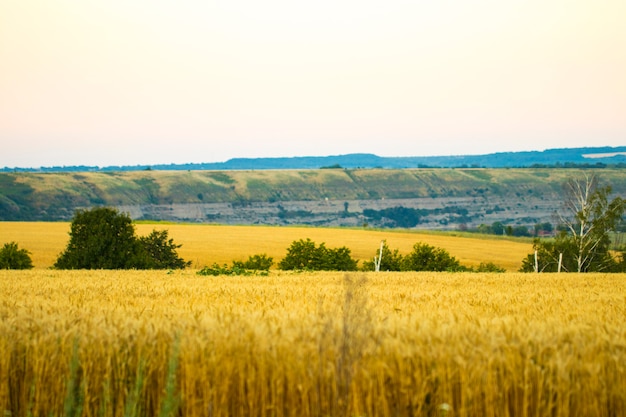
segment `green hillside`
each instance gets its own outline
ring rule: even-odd
[[[409,169],[397,170],[375,169],[342,169],[247,171],[155,171],[56,173],[0,173],[0,220],[69,220],[76,209],[102,205],[119,207],[135,217],[162,220],[213,221],[227,223],[277,223],[271,219],[290,217],[289,213],[295,212],[293,223],[306,223],[307,212],[311,218],[322,212],[335,213],[343,210],[343,217],[357,224],[360,220],[351,219],[368,207],[379,208],[399,206],[424,207],[448,207],[457,205],[472,209],[480,206],[485,213],[500,209],[503,215],[523,217],[524,212],[541,206],[543,211],[557,207],[560,200],[561,186],[566,179],[580,174],[580,170],[539,168],[507,169]],[[626,198],[626,170],[605,168],[585,171],[597,173],[604,183],[611,184],[615,194]]]

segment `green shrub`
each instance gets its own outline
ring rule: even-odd
[[[380,271],[401,271],[403,264],[403,256],[400,254],[398,248],[392,251],[387,244],[386,241],[383,241],[382,255],[382,259],[380,262]],[[363,267],[363,271],[375,271],[376,267],[374,259],[364,262]],[[375,256],[377,259],[380,255],[380,250],[377,250]]]
[[[233,267],[238,267],[242,269],[252,270],[257,271],[268,271],[273,264],[273,258],[269,257],[265,254],[256,254],[249,257],[247,261],[244,262],[240,261],[233,261]]]
[[[215,263],[211,266],[207,266],[198,271],[199,275],[211,276],[228,275],[242,275],[246,276],[259,274],[260,275],[267,275],[273,263],[273,258],[269,257],[265,254],[257,254],[249,257],[247,261],[233,261],[231,268],[226,264],[220,265]]]
[[[215,263],[211,266],[207,266],[203,268],[197,272],[198,275],[209,276],[218,276],[222,275],[233,276],[241,276],[262,275],[266,275],[270,272],[267,270],[252,270],[243,268],[234,262],[230,268],[227,264],[220,265]]]
[[[191,262],[187,262],[178,256],[177,250],[181,245],[174,244],[173,239],[168,239],[168,234],[167,230],[158,231],[154,230],[147,236],[139,238],[140,250],[138,258],[137,267],[141,266],[141,269],[183,269],[190,266]]]
[[[313,271],[322,270],[353,271],[357,269],[357,261],[352,258],[350,249],[346,247],[334,248],[327,248],[323,242],[318,246],[308,238],[305,240],[294,241],[288,249],[285,257],[278,264],[279,269],[284,270],[311,270]]]
[[[497,265],[492,262],[481,262],[478,267],[477,266],[476,272],[490,273],[502,273],[506,272],[506,269],[501,267]]]
[[[436,247],[423,243],[416,243],[413,248],[413,251],[404,257],[403,262],[403,270],[408,271],[462,271],[468,269],[460,265],[459,261],[449,254],[445,249]]]
[[[10,242],[4,244],[0,251],[0,269],[32,269],[33,267],[32,260],[30,256],[30,252],[25,249],[19,249],[17,242]]]

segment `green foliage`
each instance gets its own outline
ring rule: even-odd
[[[198,275],[211,276],[228,275],[232,276],[239,275],[247,276],[254,275],[267,275],[273,263],[273,258],[269,257],[265,254],[256,254],[249,257],[247,261],[233,261],[231,268],[227,264],[221,265],[215,263],[211,266],[207,266],[198,271]]]
[[[25,182],[19,181],[18,176],[14,174],[0,174],[0,219],[8,221],[32,220],[35,216],[35,212],[32,201],[36,195],[32,186]]]
[[[215,262],[212,266],[207,266],[203,268],[197,272],[198,275],[209,276],[218,276],[222,275],[231,276],[244,276],[259,275],[263,276],[268,275],[269,271],[267,270],[252,270],[243,268],[239,266],[235,263],[230,267],[226,264],[220,265]]]
[[[237,275],[232,273],[232,270],[225,264],[222,266],[216,263],[210,266],[206,266],[197,272],[198,275],[208,276],[231,275]]]
[[[497,221],[489,225],[482,224],[477,227],[476,230],[478,233],[498,235],[516,236],[517,237],[531,236],[531,232],[527,226],[518,225],[516,226],[506,225],[501,222]],[[543,225],[534,225],[536,235],[538,230],[542,230]],[[551,223],[547,223],[547,227],[551,227]]]
[[[481,262],[477,268],[476,267],[475,272],[484,273],[502,273],[506,272],[506,269],[501,267],[497,265],[492,262]]]
[[[10,242],[4,244],[0,251],[0,269],[32,269],[33,267],[32,260],[30,256],[30,252],[25,249],[19,249],[17,242]]]
[[[435,247],[427,244],[418,242],[413,246],[413,251],[404,257],[402,269],[406,271],[460,271],[467,269],[462,267],[459,262],[444,249]]]
[[[571,272],[576,271],[576,264],[574,256],[576,249],[573,241],[564,230],[554,239],[544,240],[537,238],[533,239],[533,250],[537,252],[537,264],[538,272],[558,272],[559,258],[563,253],[561,271],[566,272]],[[522,266],[519,272],[531,272],[535,271],[535,257],[534,252],[522,260]]]
[[[363,211],[363,215],[370,220],[382,221],[385,226],[407,228],[415,227],[420,221],[421,217],[429,213],[425,210],[420,210],[401,206],[389,208],[380,210],[366,209]]]
[[[191,261],[187,262],[178,256],[177,250],[181,245],[174,244],[173,239],[168,239],[168,230],[159,231],[154,230],[147,236],[139,238],[140,249],[137,266],[141,266],[141,269],[183,269],[191,265]]]
[[[357,270],[357,261],[352,258],[350,249],[344,246],[337,248],[326,248],[322,242],[320,249],[323,247],[325,250],[322,257],[323,261],[322,265],[320,265],[320,270],[349,271],[353,271]]]
[[[77,211],[71,224],[70,239],[65,251],[61,253],[54,266],[58,269],[131,269],[136,265],[139,248],[135,234],[135,230],[130,217],[126,214],[120,214],[117,210],[110,208],[95,208],[90,210],[81,210]]]
[[[386,241],[383,241],[382,256],[380,263],[380,271],[401,271],[403,264],[403,256],[400,254],[398,248],[392,251],[387,244]],[[363,266],[363,270],[368,271],[375,271],[376,267],[374,258],[373,260],[364,262]],[[379,249],[375,255],[377,259],[380,255],[381,257]]]
[[[240,261],[233,261],[233,267],[237,267],[241,269],[251,270],[258,271],[268,271],[273,264],[273,258],[269,257],[265,254],[257,254],[249,256],[248,260],[244,262]]]
[[[448,206],[443,208],[429,209],[419,209],[409,208],[402,206],[394,207],[380,210],[368,209],[363,210],[363,216],[370,221],[384,227],[391,227],[412,228],[419,224],[423,218],[430,216],[435,216],[448,215],[446,219],[441,219],[440,223],[444,224],[451,223],[460,223],[467,222],[471,220],[468,209],[454,206]]]
[[[496,265],[492,262],[482,262],[476,269],[464,267],[453,257],[448,252],[441,248],[437,248],[426,244],[420,243],[415,244],[411,253],[403,257],[396,248],[393,252],[384,240],[383,242],[382,251],[382,259],[380,263],[380,271],[463,271],[486,272],[505,272],[506,270]],[[363,270],[368,271],[374,271],[376,266],[375,259],[364,263]],[[380,255],[380,251],[377,251],[376,258]]]
[[[119,213],[116,209],[104,207],[78,211],[75,215],[71,225],[70,240],[66,248],[59,256],[53,267],[60,269],[141,269],[184,268],[190,264],[177,256],[176,249],[181,245],[175,245],[172,239],[168,239],[167,231],[153,231],[148,237],[136,238],[133,222],[128,215]]]
[[[304,240],[301,239],[293,242],[287,251],[287,255],[278,263],[278,268],[284,270],[314,270],[316,265],[320,265],[321,261],[319,251],[314,242],[308,238]]]
[[[555,272],[559,270],[559,258],[561,263],[561,271],[568,272],[609,272],[620,270],[619,262],[613,257],[609,251],[611,243],[609,232],[616,230],[626,208],[626,201],[618,197],[609,202],[608,197],[612,190],[610,186],[599,187],[597,177],[587,175],[579,179],[570,179],[565,185],[564,214],[560,214],[561,223],[559,227],[560,232],[554,240],[543,240],[535,239],[533,247],[537,254],[536,264],[534,253],[530,254],[523,260],[520,272]]]
[[[351,257],[351,251],[346,247],[334,248],[327,248],[323,242],[318,246],[308,238],[305,240],[294,241],[288,249],[285,257],[278,264],[279,269],[286,270],[324,270],[353,271],[357,269],[357,261]]]

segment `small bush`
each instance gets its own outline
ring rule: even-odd
[[[215,263],[211,266],[206,266],[196,273],[199,275],[209,276],[230,275],[235,275],[231,269],[226,264],[222,265]]]
[[[220,265],[215,263],[211,266],[206,266],[196,273],[199,275],[208,276],[219,276],[223,275],[230,276],[243,276],[260,275],[264,276],[269,274],[269,270],[254,270],[246,269],[234,262],[230,268],[227,264]]]
[[[476,272],[491,273],[502,273],[506,272],[506,269],[501,267],[497,265],[492,262],[483,262],[477,267]]]
[[[19,249],[17,242],[5,243],[0,252],[0,269],[32,269],[33,267],[32,260],[30,256],[30,252],[25,249]]]
[[[252,270],[257,271],[268,271],[272,267],[273,263],[273,258],[269,257],[265,254],[256,254],[249,257],[247,261],[244,262],[240,261],[233,261],[233,267],[238,267],[242,269]]]

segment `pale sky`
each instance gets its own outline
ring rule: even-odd
[[[321,0],[311,1],[285,0],[0,0],[0,167],[31,167],[65,165],[125,165],[224,161],[232,157],[316,156],[363,152],[387,156],[456,155],[569,147],[626,145],[626,1],[622,0]]]

